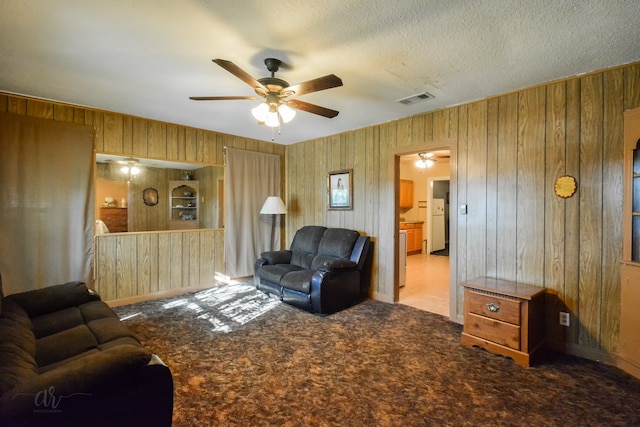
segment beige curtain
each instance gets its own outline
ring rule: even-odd
[[[260,210],[268,196],[280,196],[280,156],[249,151],[226,148],[225,187],[226,204],[225,211],[225,251],[227,275],[232,278],[249,276],[253,274],[255,261],[260,253],[270,249],[271,227],[271,215],[260,215]],[[274,248],[280,248],[280,237],[278,232],[281,218],[277,218]]]
[[[73,280],[81,280],[91,283],[93,251],[93,184],[94,176],[93,131],[91,127],[0,112],[0,268],[5,294],[35,289]]]

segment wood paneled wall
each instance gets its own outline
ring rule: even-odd
[[[618,334],[620,298],[620,265],[622,253],[622,229],[623,111],[640,106],[640,63],[636,63],[467,104],[286,147],[280,145],[124,115],[15,96],[0,94],[0,111],[4,111],[95,126],[97,151],[179,161],[223,164],[223,146],[286,155],[286,195],[289,212],[286,218],[286,242],[290,242],[296,230],[304,224],[320,224],[357,229],[375,238],[373,292],[379,299],[394,299],[394,172],[389,167],[391,157],[400,150],[450,147],[452,151],[452,199],[468,206],[468,216],[452,212],[451,224],[456,312],[454,318],[461,313],[462,295],[458,282],[481,274],[546,287],[550,296],[547,306],[547,335],[555,346],[595,356],[615,352]],[[327,211],[326,175],[329,171],[353,168],[354,207],[353,211]],[[145,265],[113,264],[113,256],[95,262],[113,266],[116,277],[127,277],[137,291],[115,288],[115,297],[156,288],[152,280],[134,278],[133,270],[152,270]],[[191,270],[183,255],[171,257],[157,286],[183,286],[193,279],[177,280]],[[576,177],[579,187],[576,196],[562,200],[553,193],[553,181],[564,173]],[[104,240],[105,248],[120,245],[124,252],[143,245],[134,234],[118,241],[116,235]],[[561,308],[572,313],[571,328],[557,327],[557,313]],[[180,240],[195,248],[193,234],[180,232]]]
[[[223,147],[228,147],[281,155],[284,156],[286,147],[282,145],[199,129],[104,111],[0,93],[0,111],[60,121],[69,122],[93,126],[96,130],[95,147],[96,152],[127,155],[173,161],[224,165]]]
[[[394,171],[387,166],[395,153],[432,147],[450,146],[452,150],[452,194],[459,204],[468,204],[468,215],[460,215],[454,204],[451,218],[453,262],[452,281],[455,288],[455,319],[461,319],[463,293],[457,283],[475,276],[486,275],[545,287],[549,292],[547,308],[547,335],[552,346],[596,358],[616,351],[619,323],[620,291],[620,261],[622,257],[623,143],[623,111],[640,106],[640,63],[629,65],[543,85],[471,103],[325,138],[295,144],[287,148],[287,242],[304,223],[354,228],[374,237],[376,241],[373,281],[373,294],[388,301],[393,298],[394,194]],[[330,170],[354,169],[354,209],[350,211],[327,211],[326,176]],[[561,199],[554,194],[553,183],[561,175],[572,175],[578,180],[578,191],[571,199]],[[571,327],[558,326],[558,312],[562,309],[571,313]]]
[[[133,298],[157,292],[186,290],[214,283],[214,273],[225,273],[223,229],[208,229],[185,232],[160,232],[134,233],[100,236],[96,238],[94,263],[96,272],[94,286],[105,300]],[[277,144],[115,113],[0,93],[0,111],[54,120],[94,126],[95,130],[95,151],[105,153],[120,154],[164,160],[224,165],[224,147],[229,147],[281,155],[284,161],[285,146]],[[282,161],[282,182],[286,162]]]
[[[156,293],[208,287],[215,283],[215,279],[225,274],[224,249],[224,229],[204,230],[106,234],[95,237],[95,248],[96,274],[94,289],[107,301],[129,300]]]

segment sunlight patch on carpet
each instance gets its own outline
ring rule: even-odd
[[[252,282],[234,282],[226,284],[221,284],[205,290],[186,295],[173,298],[161,306],[161,310],[172,311],[176,314],[189,315],[201,320],[208,322],[212,332],[228,333],[241,326],[255,319],[279,305],[281,301],[257,290]],[[130,318],[136,316],[136,314],[123,315],[123,318]]]
[[[256,290],[252,283],[237,283],[220,286],[196,293],[192,297],[198,302],[192,302],[186,306],[198,314],[198,318],[208,320],[213,326],[213,331],[229,333],[236,325],[241,326],[265,313],[278,305],[280,301]]]

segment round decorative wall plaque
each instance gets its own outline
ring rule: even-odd
[[[562,198],[570,198],[576,193],[577,189],[577,185],[576,180],[574,177],[567,175],[558,177],[554,185],[554,191],[556,195]]]

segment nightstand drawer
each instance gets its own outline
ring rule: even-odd
[[[516,350],[520,350],[520,335],[521,331],[519,326],[518,326],[470,313],[466,313],[464,331],[467,333]]]
[[[520,300],[509,299],[499,296],[481,293],[469,290],[468,295],[468,312],[520,326]]]

